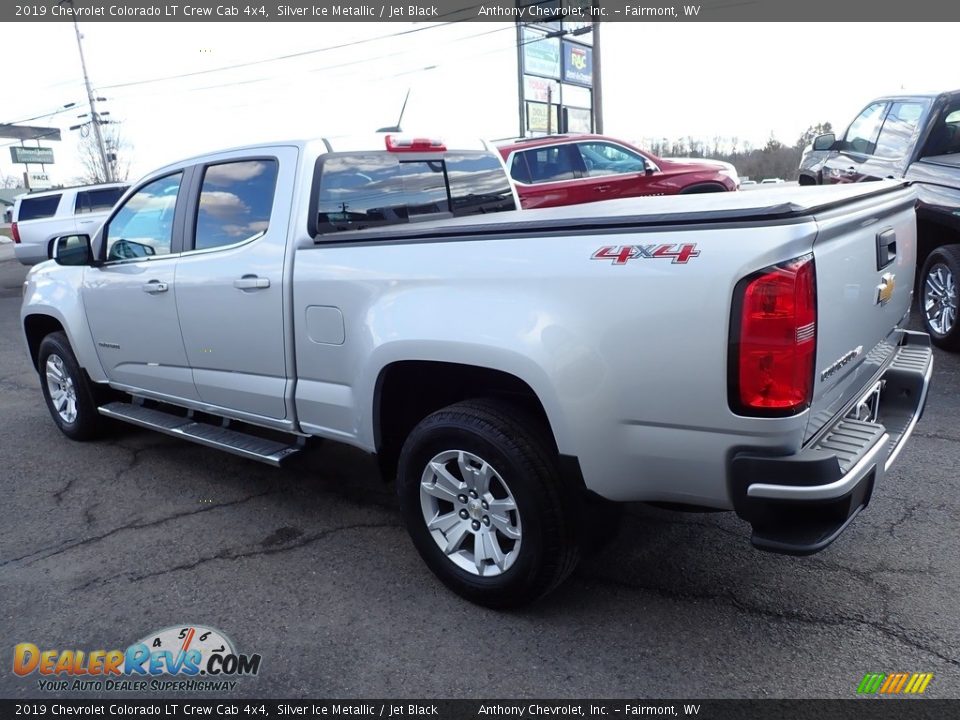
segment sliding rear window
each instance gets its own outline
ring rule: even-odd
[[[324,234],[389,225],[516,209],[508,180],[497,158],[487,153],[452,153],[428,159],[422,157],[409,159],[385,152],[327,155],[318,164],[319,179],[315,183],[314,212],[311,219],[311,234]]]

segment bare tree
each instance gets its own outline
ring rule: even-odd
[[[120,123],[105,124],[101,129],[108,161],[111,165],[113,180],[119,181],[128,179],[130,170],[132,145],[124,139]],[[104,168],[100,151],[93,129],[89,124],[82,129],[78,147],[79,160],[84,170],[80,180],[85,183],[99,183],[106,182],[107,174]]]
[[[23,183],[22,179],[13,175],[8,175],[1,171],[0,172],[0,188],[7,189],[13,189],[22,187]]]
[[[833,132],[833,128],[831,122],[825,122],[809,126],[805,132],[800,137],[794,147],[802,150],[809,144],[819,135]]]

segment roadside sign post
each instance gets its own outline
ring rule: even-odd
[[[11,162],[26,165],[24,180],[27,189],[37,189],[51,187],[52,181],[46,171],[45,164],[54,164],[53,148],[41,147],[40,143],[41,139],[61,141],[61,131],[57,128],[18,125],[0,124],[0,138],[12,138],[20,140],[20,146],[10,146]],[[39,164],[41,168],[41,173],[32,173],[28,167],[32,164]],[[23,141],[32,139],[36,141],[36,147],[27,147]]]
[[[603,121],[594,99],[600,96],[595,81],[599,64],[595,59],[598,49],[594,45],[595,23],[588,21],[562,20],[517,22],[518,91],[520,114],[520,136],[573,132],[594,132]]]

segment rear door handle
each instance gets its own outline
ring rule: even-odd
[[[168,291],[168,284],[157,280],[151,280],[142,286],[143,291],[152,294],[156,294]]]
[[[599,185],[601,186],[596,186],[595,189],[598,192],[604,192],[608,191],[611,187],[610,185]]]
[[[270,287],[270,282],[269,278],[261,278],[255,275],[245,275],[240,278],[234,280],[233,284],[235,288],[243,290],[252,289],[261,289]]]

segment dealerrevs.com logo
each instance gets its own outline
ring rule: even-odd
[[[147,636],[123,650],[117,649],[107,650],[41,649],[33,643],[19,643],[14,648],[13,669],[15,674],[24,678],[38,674],[38,689],[44,691],[230,691],[236,688],[240,678],[256,676],[260,670],[261,654],[237,654],[232,642],[222,633],[212,628],[186,625],[169,627]]]
[[[902,673],[869,673],[865,674],[856,691],[860,695],[866,694],[893,695],[903,694],[908,695],[923,694],[934,677],[933,673]]]

